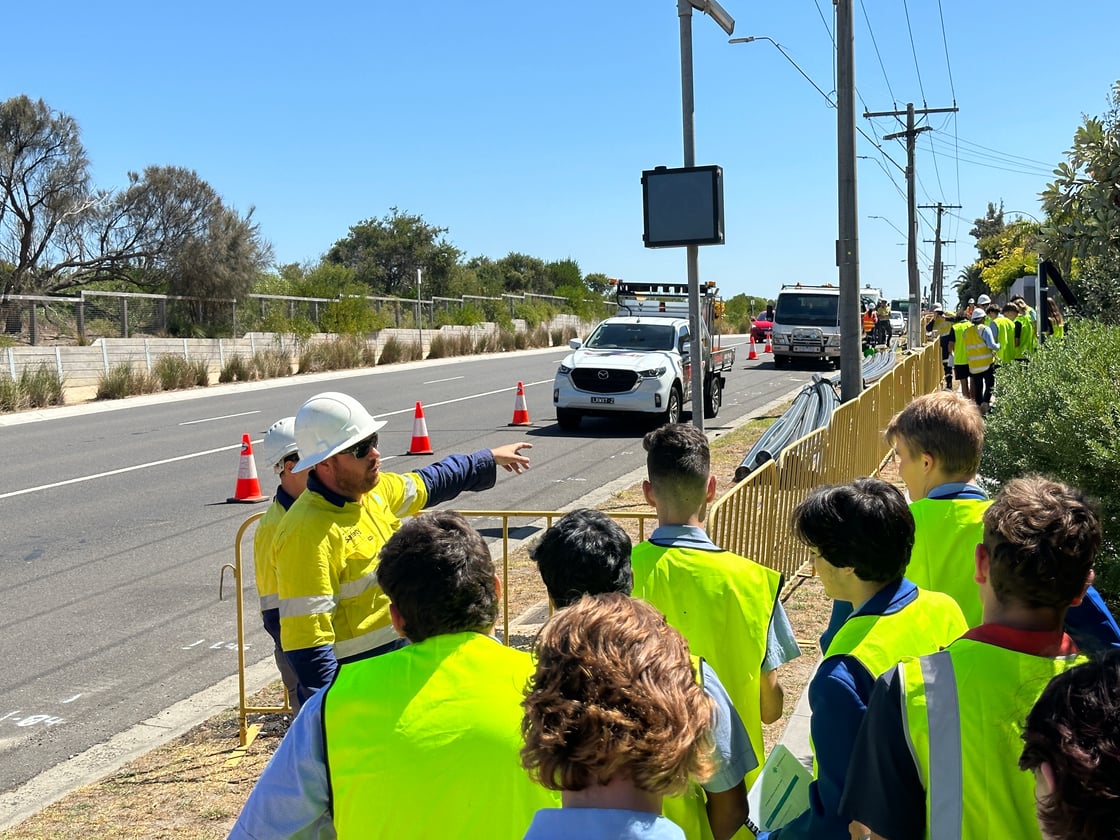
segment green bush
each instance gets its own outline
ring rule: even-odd
[[[54,367],[42,362],[34,371],[25,370],[21,372],[19,383],[20,390],[26,395],[28,407],[35,408],[63,404],[64,400],[63,388],[64,384]]]
[[[249,381],[256,378],[255,371],[252,361],[240,354],[232,356],[226,360],[219,374],[219,383],[225,383]]]
[[[153,368],[153,374],[160,384],[162,390],[186,389],[198,386],[203,388],[209,384],[209,374],[207,362],[201,360],[189,361],[181,357],[173,355],[162,355],[157,358]]]
[[[289,353],[278,348],[268,348],[268,349],[256,351],[253,355],[250,362],[256,378],[262,379],[283,377],[291,375],[291,358]]]
[[[434,359],[468,355],[474,353],[474,343],[469,333],[460,331],[452,332],[437,332],[432,337],[427,358]]]
[[[108,372],[101,375],[97,388],[96,399],[118,399],[134,395],[154,393],[159,390],[159,380],[145,370],[134,369],[130,363],[122,363],[112,367]]]
[[[357,336],[341,335],[330,340],[309,345],[300,353],[298,373],[318,372],[355,368],[370,365],[370,356],[365,340]]]
[[[423,359],[423,350],[417,342],[407,341],[402,341],[395,336],[391,336],[384,342],[378,362],[380,364],[389,364]]]
[[[0,412],[11,412],[24,410],[29,407],[27,403],[26,395],[20,387],[18,381],[14,380],[6,373],[0,373]]]
[[[1026,365],[1004,365],[997,373],[994,408],[988,416],[981,475],[998,484],[1013,477],[1038,473],[1080,488],[1100,501],[1106,538],[1097,565],[1097,587],[1114,608],[1120,604],[1120,327],[1078,320],[1063,340],[1047,342]]]

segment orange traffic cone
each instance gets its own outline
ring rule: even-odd
[[[772,353],[771,334],[770,332],[767,332],[766,337],[766,342],[764,348],[764,353]]]
[[[752,334],[750,341],[750,347],[748,356],[748,360],[756,360],[758,357],[756,350],[755,342]]]
[[[514,426],[526,426],[531,425],[531,421],[529,417],[523,384],[520,380],[517,384],[513,417],[512,421],[507,425]]]
[[[416,402],[413,432],[410,447],[407,454],[412,455],[429,454],[433,454],[427,428],[422,406],[420,402]]]
[[[249,434],[244,434],[241,447],[240,459],[234,496],[227,499],[228,503],[257,503],[266,501],[270,498],[262,494],[255,466]]]

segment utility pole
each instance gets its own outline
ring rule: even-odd
[[[908,103],[905,111],[865,112],[864,118],[906,115],[906,130],[883,136],[883,140],[905,138],[907,142],[907,165],[906,170],[907,184],[908,222],[908,267],[910,311],[920,312],[920,283],[917,261],[917,231],[915,157],[916,138],[922,131],[933,130],[930,126],[915,127],[915,114],[947,113],[958,112],[959,108],[932,108],[915,109],[913,103]],[[922,338],[919,319],[909,318],[908,347],[915,348],[920,346]]]
[[[941,239],[941,225],[943,213],[948,209],[960,209],[961,205],[947,205],[939,202],[935,205],[921,205],[919,209],[934,209],[937,213],[937,217],[935,229],[935,239],[931,242],[935,244],[932,286],[931,293],[932,300],[944,303],[943,292],[943,285],[944,267],[941,260],[941,244],[955,244],[954,240],[945,241]],[[927,244],[931,240],[924,240]]]
[[[852,0],[836,0],[838,201],[838,225],[837,258],[839,289],[838,313],[840,336],[841,401],[846,402],[859,396],[863,388],[862,355],[862,333],[860,321],[859,292],[858,213],[856,181],[856,152],[854,42]]]

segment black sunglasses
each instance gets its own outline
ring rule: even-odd
[[[377,447],[379,436],[375,433],[369,437],[346,449],[342,450],[342,453],[347,453],[360,460],[368,457],[371,450]]]

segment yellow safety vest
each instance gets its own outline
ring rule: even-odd
[[[279,501],[273,500],[263,517],[258,521],[253,542],[254,570],[261,612],[279,608],[279,601],[276,570],[273,554],[275,534],[279,524],[286,511]]]
[[[383,473],[377,486],[358,502],[346,502],[341,508],[310,489],[299,496],[282,519],[276,535],[275,552],[280,603],[281,641],[285,652],[333,644],[335,656],[341,661],[398,639],[389,619],[388,600],[377,583],[376,570],[380,550],[400,525],[400,517],[418,513],[427,502],[427,489],[419,475]]]
[[[437,636],[389,654],[341,666],[323,701],[323,729],[334,823],[340,840],[386,838],[522,838],[537,809],[559,806],[559,794],[535,784],[520,763],[522,707],[525,686],[534,669],[530,655],[504,646],[488,636],[469,632]]]
[[[970,373],[981,373],[989,369],[994,359],[994,354],[991,348],[984,342],[979,329],[975,324],[970,324],[964,331],[964,337],[968,362]]]
[[[647,541],[634,546],[631,557],[634,573],[633,595],[649,602],[663,613],[670,624],[686,638],[692,652],[704,658],[719,676],[751,739],[759,766],[746,777],[748,789],[764,762],[761,711],[761,667],[765,657],[769,625],[780,590],[781,574],[728,551],[658,546]]]
[[[1002,364],[1007,364],[1014,360],[1014,322],[1001,314],[994,321],[997,328],[997,341],[1000,346],[997,357]]]
[[[1059,324],[1051,319],[1051,337],[1055,339],[1060,339],[1064,337],[1065,333],[1065,327],[1064,323]]]
[[[690,780],[687,791],[681,796],[663,798],[662,814],[682,829],[687,840],[714,840],[706,810],[706,795],[701,785],[696,780]],[[695,654],[690,654],[697,681],[703,686],[701,665],[702,659]]]
[[[952,324],[952,339],[954,347],[953,354],[953,361],[954,365],[964,365],[968,362],[966,346],[965,332],[970,325],[968,322],[961,322]]]
[[[952,323],[942,317],[939,320],[936,316],[933,320],[933,325],[939,338],[946,336],[952,331]]]
[[[982,609],[975,577],[975,548],[983,539],[983,515],[991,500],[955,499],[920,499],[909,504],[915,523],[915,542],[905,576],[920,588],[948,594],[956,601],[970,627],[978,626],[982,620]]]
[[[845,622],[833,638],[823,658],[846,656],[856,659],[872,677],[879,677],[905,657],[920,656],[935,652],[955,641],[969,629],[959,607],[951,597],[942,593],[919,589],[916,598],[897,612],[885,615],[854,615]],[[814,776],[817,775],[815,746],[810,738],[810,744],[814,754]]]
[[[1023,720],[1051,678],[1087,659],[1077,655],[1053,658],[1030,655],[963,638],[943,651],[917,659],[904,659],[898,666],[903,693],[906,734],[926,796],[927,839],[985,838],[989,840],[1040,840],[1033,775],[1019,770],[1017,760],[1022,749],[1020,735]]]
[[[1015,358],[1027,358],[1031,355],[1035,348],[1035,333],[1034,326],[1029,314],[1022,314],[1014,320],[1022,325],[1020,336],[1020,342],[1015,352]]]

